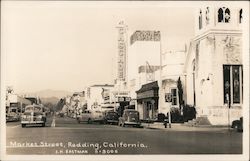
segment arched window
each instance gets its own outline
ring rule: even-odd
[[[219,9],[218,12],[218,22],[230,23],[228,22],[230,22],[230,10],[227,8],[223,7]]]
[[[202,11],[200,9],[199,20],[199,29],[203,28],[202,27]]]
[[[225,11],[225,23],[228,23],[230,20],[230,10],[227,8]]]
[[[206,10],[206,25],[210,24],[209,23],[210,18],[209,15],[209,7],[207,7]]]
[[[218,22],[223,22],[224,17],[223,13],[223,9],[221,7],[218,11]]]
[[[239,14],[239,23],[242,23],[242,9],[240,9]]]

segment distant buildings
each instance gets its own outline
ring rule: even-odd
[[[87,87],[86,92],[86,97],[87,107],[88,109],[97,110],[101,110],[102,104],[107,103],[107,100],[109,103],[113,101],[108,101],[110,100],[112,96],[111,97],[110,91],[112,91],[114,87],[114,85],[105,84],[101,85],[100,84],[98,85],[93,85],[89,87]]]

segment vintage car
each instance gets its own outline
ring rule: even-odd
[[[96,122],[103,123],[104,121],[104,116],[102,112],[101,111],[89,110],[84,110],[86,111],[81,111],[83,112],[79,115],[78,115],[76,119],[77,119],[78,123],[85,122],[89,123]]]
[[[119,116],[117,112],[111,111],[106,111],[104,114],[104,123],[107,124],[118,124],[119,118]]]
[[[26,127],[26,125],[37,124],[39,124],[43,126],[44,128],[45,126],[46,120],[46,116],[43,106],[37,105],[29,105],[25,107],[25,110],[21,117],[21,123],[22,127]]]
[[[138,127],[142,126],[141,125],[139,117],[139,112],[133,109],[125,109],[123,113],[122,117],[119,118],[119,120],[118,125],[121,126],[130,125]]]
[[[10,107],[9,111],[10,112],[6,113],[6,120],[7,122],[14,121],[19,121],[20,119],[20,115],[17,109],[17,107]]]
[[[234,120],[232,123],[232,124],[231,128],[235,129],[239,132],[243,132],[243,117],[242,117],[238,120]]]

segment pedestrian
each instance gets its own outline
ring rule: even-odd
[[[164,120],[164,125],[166,129],[167,127],[168,121],[168,117],[165,117]]]

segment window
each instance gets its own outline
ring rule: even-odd
[[[177,88],[172,88],[171,91],[172,100],[172,104],[173,106],[177,106],[178,105],[177,94]]]
[[[229,102],[235,104],[240,104],[242,103],[243,89],[243,78],[242,65],[223,65],[223,70],[224,96],[224,102],[225,104]],[[229,100],[227,99],[228,97],[229,99]]]
[[[222,8],[221,7],[218,11],[218,22],[223,22],[224,17]]]
[[[219,9],[218,12],[218,22],[227,23],[231,22],[230,21],[230,10],[227,8],[223,7]]]
[[[239,23],[242,23],[242,9],[240,9],[239,14]]]
[[[200,9],[199,20],[199,29],[203,28],[202,27],[202,11]]]
[[[206,25],[210,24],[209,23],[209,7],[207,7],[206,10]]]
[[[225,21],[227,24],[230,20],[230,10],[227,8],[225,11]]]

